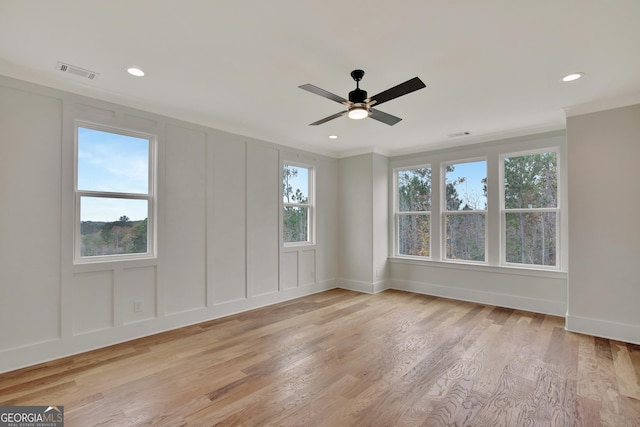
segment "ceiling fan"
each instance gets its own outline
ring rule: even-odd
[[[362,119],[369,117],[391,126],[402,120],[402,119],[375,109],[373,107],[423,88],[427,86],[417,77],[379,93],[367,99],[367,92],[359,88],[359,83],[362,79],[364,75],[364,70],[355,70],[351,72],[351,76],[356,82],[356,89],[350,92],[348,100],[310,84],[305,84],[298,87],[300,88],[342,104],[348,109],[322,119],[310,124],[310,126],[319,125],[347,114],[350,119]]]

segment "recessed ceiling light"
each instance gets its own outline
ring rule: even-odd
[[[127,70],[128,73],[133,76],[137,77],[141,77],[145,75],[144,71],[138,68],[134,67],[129,67]]]
[[[581,78],[584,74],[583,72],[574,72],[576,73],[571,73],[567,75],[565,75],[562,79],[562,81],[567,82],[574,81]]]
[[[331,135],[330,134],[329,139],[336,139],[339,137],[336,135]]]

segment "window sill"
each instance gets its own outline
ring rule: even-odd
[[[105,269],[120,268],[130,268],[154,266],[158,264],[156,256],[146,256],[142,257],[135,257],[113,259],[109,259],[101,256],[100,259],[84,259],[80,261],[74,261],[73,270],[76,273],[83,272],[87,272]]]
[[[405,257],[392,256],[388,258],[391,263],[397,264],[401,264],[458,270],[475,271],[487,273],[491,273],[538,277],[566,280],[568,272],[564,271],[510,266],[494,266],[482,264],[467,263],[456,261],[449,262],[424,259],[420,259]]]
[[[308,250],[315,250],[316,248],[316,244],[314,243],[310,243],[307,242],[303,243],[297,243],[287,244],[282,247],[283,252],[294,252]]]

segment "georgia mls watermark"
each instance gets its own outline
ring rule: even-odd
[[[0,406],[0,427],[64,427],[64,406]]]

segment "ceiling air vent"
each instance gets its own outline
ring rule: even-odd
[[[60,62],[57,62],[56,69],[60,71],[78,76],[84,78],[91,80],[95,80],[99,75],[99,73],[81,68],[76,66]]]

